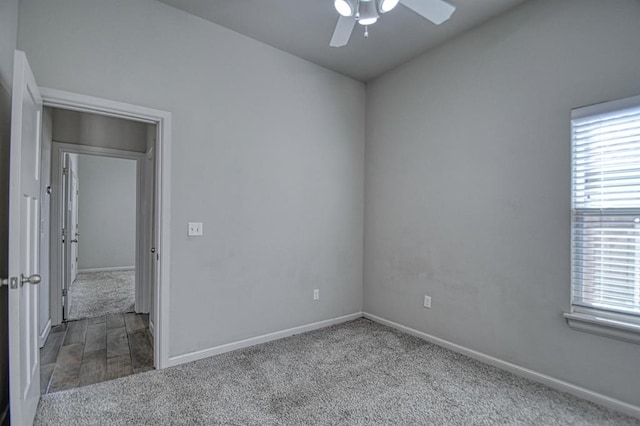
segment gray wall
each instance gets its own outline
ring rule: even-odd
[[[574,107],[640,93],[639,3],[635,0],[533,0],[370,83],[367,102],[366,234],[364,306],[367,311],[485,353],[633,403],[640,405],[639,346],[569,330],[560,314],[569,308],[569,110]],[[178,354],[360,310],[362,301],[361,273],[364,89],[361,84],[151,0],[101,2],[26,0],[21,1],[19,46],[27,52],[39,84],[168,110],[174,112],[172,198],[171,354]],[[205,237],[186,239],[185,228],[188,220],[203,220]],[[422,309],[423,294],[434,296],[432,310]],[[321,288],[321,301],[311,302],[311,289]]]
[[[529,2],[370,83],[367,94],[367,114],[364,303],[365,311],[490,355],[640,406],[640,346],[571,330],[561,315],[569,309],[570,263],[570,108],[640,94],[640,3],[636,0],[542,0]],[[422,308],[424,294],[432,295],[432,309]]]
[[[39,85],[172,111],[173,135],[171,190],[171,213],[170,354],[175,355],[360,311],[362,307],[362,269],[365,85],[211,23],[152,0],[74,1],[24,0],[20,3],[19,45],[28,55]],[[186,238],[187,221],[204,221],[204,237]],[[313,289],[320,288],[321,300],[312,301]]]
[[[40,259],[40,270],[41,282],[38,286],[39,290],[39,328],[41,337],[50,318],[50,217],[51,195],[47,193],[47,187],[51,185],[51,166],[52,132],[52,108],[43,108],[41,148],[41,194]]]
[[[147,124],[138,122],[100,115],[55,108],[53,112],[53,140],[59,142],[140,152],[145,152],[146,146]]]
[[[16,49],[18,29],[18,18],[19,0],[1,0],[0,5],[0,81],[9,88],[12,83],[14,50]]]
[[[11,90],[13,79],[13,56],[16,45],[18,26],[18,0],[1,0],[0,5],[0,183],[0,277],[7,277],[8,271],[8,195],[9,165]],[[0,416],[8,405],[8,369],[7,288],[3,286],[0,290]]]
[[[79,270],[97,268],[128,267],[135,266],[136,216],[136,162],[132,160],[82,155],[78,155],[79,207],[78,211],[80,236],[78,245],[79,259]]]

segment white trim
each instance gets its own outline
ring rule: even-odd
[[[171,176],[172,114],[169,112],[86,95],[47,88],[40,88],[43,100],[45,106],[89,112],[148,123],[156,124],[156,195],[155,199],[156,229],[156,239],[157,269],[156,288],[154,300],[154,322],[157,332],[154,341],[154,366],[158,369],[166,368],[169,357],[169,334],[170,260]]]
[[[616,319],[613,315],[607,315],[607,313],[600,314],[595,311],[592,313],[585,313],[577,312],[565,313],[563,315],[570,327],[577,330],[605,337],[608,337],[633,343],[640,344],[640,325],[625,321]]]
[[[116,149],[64,143],[53,141],[51,148],[51,182],[52,192],[50,214],[50,316],[53,324],[58,325],[63,321],[61,300],[63,299],[62,293],[63,271],[61,267],[63,261],[63,250],[62,243],[59,237],[62,233],[62,223],[64,215],[64,193],[62,172],[65,154],[75,154],[90,155],[130,160],[136,162],[136,217],[135,262],[138,266],[141,261],[142,238],[141,233],[143,231],[139,225],[141,184],[139,170],[145,154],[138,152]],[[138,274],[140,266],[136,270],[136,303],[138,298],[138,290],[141,285]]]
[[[40,333],[39,338],[39,346],[40,348],[44,347],[45,344],[50,333],[52,324],[50,319],[48,319],[47,323],[45,326],[44,330]]]
[[[173,366],[209,357],[244,348],[288,337],[293,335],[307,332],[323,328],[333,325],[357,319],[363,316],[363,312],[354,313],[334,318],[296,327],[291,328],[233,342],[217,346],[180,355],[173,356],[169,358],[167,366]]]
[[[93,268],[79,269],[77,273],[101,272],[120,271],[134,270],[136,269],[135,265],[133,266],[129,266],[111,267],[97,268]]]
[[[52,143],[56,145],[58,149],[70,154],[94,155],[95,156],[107,157],[137,161],[143,159],[145,155],[144,153],[119,149],[101,147],[59,142],[53,140]]]
[[[371,314],[364,312],[363,316],[368,319],[417,337],[490,365],[528,379],[538,382],[560,391],[569,393],[581,398],[612,409],[636,418],[640,418],[640,407],[625,402],[544,374],[485,354],[411,328]]]
[[[101,98],[44,87],[39,87],[40,91],[46,106],[82,112],[86,112],[118,118],[142,122],[150,124],[156,124],[165,119],[170,118],[171,113],[164,111],[154,109],[121,102],[108,99]]]
[[[134,289],[135,294],[134,299],[134,311],[138,313],[143,312],[141,309],[141,304],[142,290],[144,286],[142,274],[143,255],[144,257],[143,249],[146,229],[141,226],[142,222],[141,218],[142,214],[142,189],[143,185],[142,178],[142,170],[144,166],[144,157],[140,157],[136,162],[136,204],[135,227],[135,260],[134,260],[136,268],[135,270]]]
[[[578,119],[594,115],[608,113],[613,111],[636,107],[640,104],[640,95],[608,101],[576,108],[571,111],[571,119]]]
[[[137,272],[138,280],[141,284],[139,291],[136,295],[136,312],[141,313],[150,313],[152,309],[153,286],[152,285],[154,278],[152,273],[153,269],[153,264],[152,243],[154,231],[153,224],[153,196],[154,166],[155,160],[153,155],[155,147],[151,146],[147,150],[144,158],[140,163],[141,167],[140,204],[140,213],[139,217],[140,223],[138,234],[141,240],[140,253],[140,270]],[[147,146],[149,146],[149,131],[147,131]]]

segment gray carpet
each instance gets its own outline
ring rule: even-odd
[[[481,363],[418,339],[364,319],[359,320],[159,371],[153,371],[42,397],[35,425],[200,425],[223,424],[246,425],[341,425],[402,424],[466,425],[473,424],[574,425],[640,425],[639,421]]]
[[[135,296],[135,270],[124,270],[120,271],[98,272],[80,272],[71,287],[71,307],[68,319],[79,319],[96,317],[114,313],[132,312],[134,308]]]

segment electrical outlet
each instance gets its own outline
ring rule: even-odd
[[[426,295],[424,297],[424,308],[430,309],[431,307],[431,297]]]
[[[203,234],[203,223],[199,222],[189,222],[188,225],[188,236],[202,236]]]
[[[313,294],[313,300],[319,300],[319,289],[314,289]]]

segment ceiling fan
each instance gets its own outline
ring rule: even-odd
[[[356,22],[365,27],[365,37],[368,37],[368,26],[376,23],[379,18],[379,14],[387,13],[393,9],[400,3],[437,25],[439,25],[450,18],[456,8],[452,5],[443,0],[334,0],[334,5],[340,16],[330,43],[330,47],[341,47],[346,45],[349,40]]]

